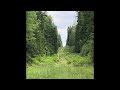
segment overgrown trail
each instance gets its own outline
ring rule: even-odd
[[[71,12],[66,11],[62,11],[58,12],[54,11],[26,11],[26,62],[27,66],[26,71],[26,78],[29,79],[93,79],[94,77],[94,11],[69,11]],[[59,19],[62,21],[66,20],[67,21],[71,23],[59,22],[53,22]],[[67,37],[65,42],[63,38],[64,34]],[[59,30],[62,26],[63,29]],[[65,47],[63,47],[64,45],[65,43]],[[65,15],[62,14],[66,13],[65,14]]]
[[[93,79],[94,77],[94,69],[92,65],[87,65],[87,63],[89,63],[85,57],[80,57],[80,55],[70,53],[65,51],[64,48],[60,48],[57,54],[56,54],[52,56],[45,57],[41,57],[41,62],[36,63],[38,64],[33,64],[33,65],[28,67],[27,70],[27,79]],[[39,57],[36,57],[34,61],[39,59]],[[67,63],[70,62],[72,63]]]
[[[67,60],[65,58],[64,48],[60,48],[58,52],[58,57],[60,65],[61,64],[65,64],[66,65],[67,64]]]

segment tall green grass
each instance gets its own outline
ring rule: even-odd
[[[78,67],[74,67],[70,65],[59,65],[61,64],[55,65],[44,64],[42,65],[38,65],[40,66],[34,65],[32,66],[27,68],[26,78],[29,79],[93,79],[94,77],[94,70],[93,66],[88,66]]]

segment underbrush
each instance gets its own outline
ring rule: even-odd
[[[40,64],[46,63],[49,64],[53,64],[58,61],[57,56],[57,54],[55,54],[51,56],[45,56],[41,57],[40,55],[35,56],[37,57],[32,58],[33,62],[33,64],[39,65]]]
[[[75,66],[79,66],[88,65],[92,64],[92,61],[91,61],[89,56],[81,56],[78,54],[71,53],[67,52],[65,56],[66,61],[67,59],[67,64],[73,64]]]

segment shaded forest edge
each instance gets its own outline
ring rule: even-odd
[[[55,25],[52,21],[52,17],[47,15],[46,12],[38,11],[27,11],[26,14],[26,50],[27,48],[26,53],[26,63],[30,64],[33,63],[32,57],[33,59],[36,55],[45,56],[49,56],[54,54],[57,53],[58,47],[61,47],[62,45],[62,43],[60,35],[58,35],[57,26],[55,26]]]

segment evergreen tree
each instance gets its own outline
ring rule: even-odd
[[[37,27],[37,23],[36,25],[37,19],[36,12],[32,11],[28,11],[30,12],[26,12],[26,59],[28,63],[30,61],[31,63],[31,57],[33,57],[35,53],[36,44],[35,40],[37,39],[34,37],[36,35],[34,33]]]
[[[26,14],[26,50],[27,48],[26,53],[26,62],[29,63],[27,62],[32,62],[32,61],[31,57],[32,58],[37,55],[43,56],[44,55],[49,56],[47,55],[52,55],[56,53],[57,53],[58,47],[58,38],[59,36],[58,35],[57,28],[53,22],[51,21],[53,21],[51,16],[48,16],[46,11],[27,11]],[[61,38],[59,38],[60,39],[59,41],[60,45],[62,45],[61,42]]]
[[[58,47],[63,47],[61,37],[59,33],[58,38]]]
[[[76,25],[75,25],[71,27],[68,27],[67,32],[68,30],[68,36],[66,44],[68,46],[74,46],[75,42],[75,37]]]
[[[68,46],[70,46],[70,48],[74,47],[74,51],[75,53],[79,53],[83,56],[90,56],[92,61],[93,61],[94,53],[94,12],[92,11],[78,11],[77,25],[76,26],[68,27],[68,36],[66,44]]]

